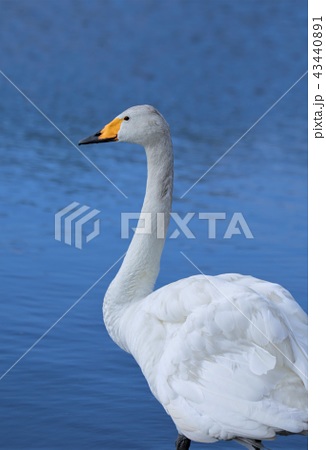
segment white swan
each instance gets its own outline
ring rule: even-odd
[[[147,188],[141,213],[150,213],[151,232],[144,234],[143,223],[139,224],[120,269],[106,292],[103,305],[104,321],[111,338],[123,349],[132,354],[139,365],[154,395],[174,421],[179,434],[176,444],[178,450],[189,449],[191,440],[205,443],[233,439],[250,449],[262,448],[261,440],[274,438],[276,434],[301,433],[307,429],[307,316],[288,291],[279,285],[247,276],[236,274],[212,276],[197,275],[174,282],[153,292],[154,284],[157,278],[171,209],[173,182],[173,150],[168,125],[160,113],[151,106],[142,105],[129,108],[93,136],[83,140],[78,144],[85,144],[118,141],[135,143],[145,147],[148,165]]]

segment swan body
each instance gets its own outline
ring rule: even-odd
[[[120,270],[106,292],[103,306],[104,322],[111,337],[121,348],[132,354],[142,370],[152,392],[173,420],[180,436],[176,444],[177,449],[188,449],[191,440],[208,443],[220,440],[235,439],[249,449],[262,448],[261,440],[274,438],[276,434],[301,433],[307,431],[307,316],[288,291],[279,285],[241,274],[226,274],[214,276],[198,275],[177,281],[154,291],[171,210],[173,181],[173,154],[169,128],[163,117],[152,106],[142,105],[127,109],[96,134],[83,140],[80,144],[120,141],[130,142],[142,145],[147,153],[148,175],[142,214],[150,214],[150,232],[144,232],[141,218]]]

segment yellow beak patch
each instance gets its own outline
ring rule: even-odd
[[[123,119],[119,118],[115,118],[100,131],[99,137],[99,141],[105,140],[116,141],[118,140],[118,133],[120,129],[121,124],[123,120]]]

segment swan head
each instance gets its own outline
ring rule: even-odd
[[[120,114],[96,133],[80,141],[79,145],[117,141],[133,143],[148,147],[162,139],[170,136],[169,127],[162,115],[153,107],[149,105],[137,105],[129,108]]]

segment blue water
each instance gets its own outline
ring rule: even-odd
[[[171,127],[175,150],[175,189],[173,210],[183,217],[190,211],[196,214],[188,225],[196,239],[187,239],[183,234],[167,241],[157,287],[198,272],[182,255],[181,251],[205,273],[241,272],[280,283],[289,289],[303,308],[307,310],[307,148],[306,103],[307,80],[305,76],[229,152],[209,173],[184,196],[185,192],[306,72],[306,1],[242,0],[169,0],[162,2],[151,0],[107,0],[59,2],[52,0],[0,1],[0,93],[1,210],[0,357],[0,425],[1,429],[0,448],[5,450],[64,449],[171,449],[176,436],[174,425],[150,393],[140,371],[132,359],[113,344],[103,326],[101,309],[104,292],[117,271],[119,264],[112,267],[127,249],[128,240],[120,238],[121,212],[139,212],[145,188],[145,158],[141,148],[122,144],[84,147],[85,154],[128,198],[124,196],[69,143],[64,134],[74,143],[97,130],[128,106],[143,103],[153,104],[163,113]],[[101,234],[79,249],[54,240],[54,214],[74,201],[100,211]],[[242,214],[254,237],[247,240],[243,233],[223,239],[235,211]],[[267,446],[272,449],[307,449],[305,437],[281,437]],[[226,213],[225,220],[218,220],[215,240],[207,237],[207,222],[198,218],[200,212]],[[215,448],[241,448],[232,443],[218,443]],[[26,99],[24,94],[52,121],[55,127]],[[205,449],[205,445],[193,444],[194,449]],[[170,234],[178,227],[171,223]]]

